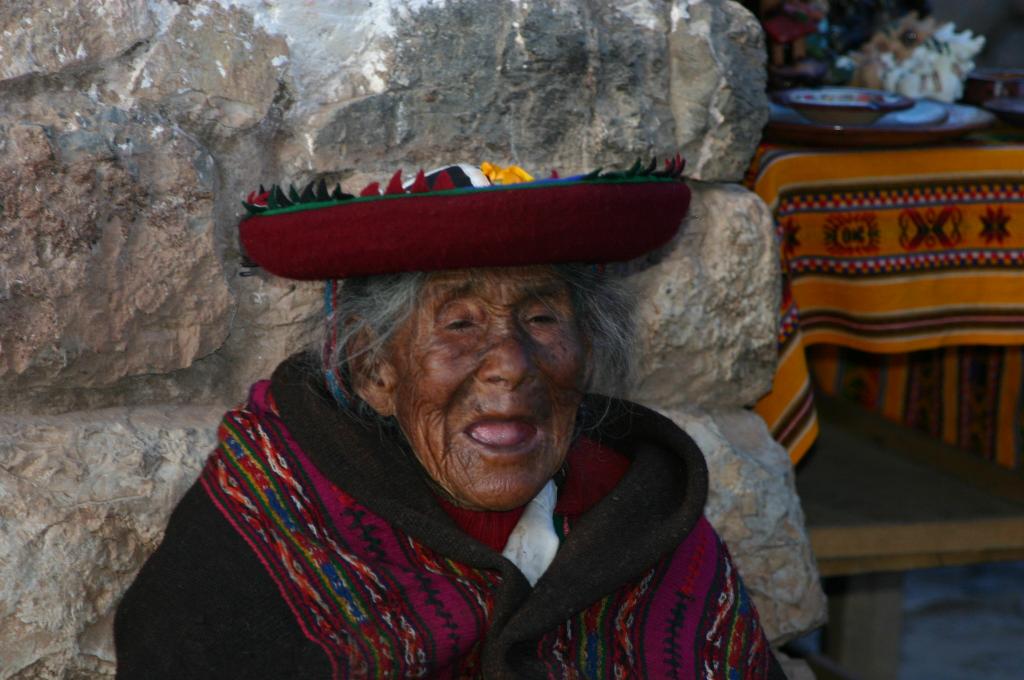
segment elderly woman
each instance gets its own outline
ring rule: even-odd
[[[630,172],[492,186],[485,175],[471,166],[450,166],[403,185],[397,173],[383,193],[375,183],[356,198],[321,186],[286,195],[278,188],[250,198],[240,237],[249,257],[272,273],[302,279],[326,279],[327,334],[320,357],[301,353],[283,363],[269,380],[253,385],[247,405],[227,413],[219,430],[220,444],[170,520],[164,541],[142,570],[118,609],[115,626],[120,678],[314,678],[368,677],[511,678],[782,678],[757,616],[721,541],[703,517],[708,477],[699,449],[674,423],[643,407],[594,393],[619,389],[630,365],[632,304],[614,280],[592,264],[636,257],[673,237],[690,200],[678,159],[659,172],[634,166]]]

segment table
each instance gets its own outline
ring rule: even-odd
[[[780,360],[771,392],[754,407],[797,463],[819,434],[811,377],[824,392],[850,397],[888,418],[925,431],[1009,468],[1020,468],[1024,439],[1024,137],[976,137],[957,144],[905,149],[817,149],[761,145],[746,182],[769,205],[775,218],[783,273],[783,296],[779,336]]]
[[[827,580],[829,616],[822,655],[813,653],[805,657],[819,677],[895,677],[899,668],[904,597],[904,571],[943,566],[1024,560],[1024,476],[948,446],[928,435],[888,422],[875,413],[819,392],[815,402],[822,428],[813,456],[808,456],[796,471],[796,484],[819,571]],[[828,673],[839,666],[845,673]]]

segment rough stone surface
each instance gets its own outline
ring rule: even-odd
[[[241,279],[236,283],[239,317],[245,315],[246,321],[234,325],[231,339],[216,356],[230,367],[216,393],[229,400],[237,401],[245,396],[249,387],[255,379],[269,378],[281,360],[306,347],[320,347],[323,328],[323,285],[319,282],[297,282],[262,276],[254,276]]]
[[[174,371],[215,350],[227,336],[231,300],[215,247],[213,214],[214,160],[200,145],[159,115],[92,105],[86,97],[48,99],[46,112],[0,115],[0,179],[2,210],[0,225],[0,363],[1,407],[11,410],[17,390],[57,383],[61,388],[106,386],[127,375]]]
[[[155,25],[149,12],[147,0],[106,0],[91,2],[76,0],[5,0],[0,6],[0,82],[26,75],[56,73],[76,67],[81,68],[119,55],[152,35]]]
[[[708,464],[710,491],[706,514],[728,545],[743,579],[754,600],[767,634],[774,644],[779,644],[823,624],[826,616],[825,597],[819,583],[817,570],[804,524],[803,514],[795,489],[793,471],[786,451],[771,438],[763,421],[753,413],[740,409],[725,409],[708,412],[697,409],[661,410],[688,433],[702,449]]]
[[[631,278],[640,302],[640,334],[644,344],[634,398],[666,408],[692,405],[749,406],[770,389],[777,356],[776,326],[780,292],[778,259],[769,209],[756,195],[737,186],[694,184],[691,212],[679,236],[660,254],[661,261]]]
[[[184,5],[175,13],[166,29],[138,61],[130,85],[130,94],[141,102],[155,102],[176,120],[188,128],[218,136],[232,135],[256,125],[266,116],[285,78],[283,70],[288,61],[288,50],[283,38],[270,36],[254,26],[252,16],[235,8],[225,9],[215,4]]]
[[[672,30],[669,38],[670,64],[671,104],[676,123],[676,141],[688,158],[692,175],[700,179],[734,181],[742,179],[769,116],[766,92],[766,59],[763,33],[756,18],[738,3],[703,0],[676,0],[672,10]]]
[[[512,161],[544,171],[550,168],[575,169],[629,162],[637,155],[674,153],[680,147],[692,158],[691,175],[704,180],[737,180],[754,150],[767,113],[759,23],[737,3],[643,0],[628,3],[492,2],[477,0],[455,3],[401,0],[384,0],[356,11],[351,3],[333,0],[321,3],[280,2],[270,6],[261,0],[233,0],[254,15],[258,26],[288,39],[296,101],[287,119],[294,132],[285,142],[285,173],[299,178],[317,172],[364,180],[404,164],[413,168],[461,158]],[[317,23],[314,12],[340,19],[326,28]]]
[[[25,678],[95,677],[112,674],[114,658],[111,628],[114,607],[146,557],[156,547],[172,507],[195,478],[214,443],[215,426],[224,408],[219,406],[170,406],[158,409],[113,409],[51,417],[0,417],[0,662],[0,679]]]
[[[668,101],[667,42],[667,7],[658,1],[632,3],[637,12],[624,12],[612,4],[582,4],[547,1],[527,3],[472,1],[440,5],[428,4],[413,13],[395,14],[391,35],[359,44],[355,52],[378,66],[367,83],[368,95],[343,102],[296,126],[312,139],[312,169],[388,173],[398,166],[429,167],[450,159],[503,159],[545,172],[550,168],[575,169],[633,161],[637,154],[666,154],[674,149],[673,120]],[[391,0],[391,8],[407,4]]]

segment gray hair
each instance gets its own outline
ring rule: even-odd
[[[617,277],[589,265],[570,264],[554,266],[555,273],[567,284],[580,332],[589,344],[590,352],[584,379],[584,391],[619,396],[628,388],[635,365],[635,329],[633,296]],[[324,357],[324,371],[337,371],[348,385],[352,385],[349,348],[355,338],[368,337],[374,339],[360,350],[364,365],[371,365],[383,357],[394,334],[411,315],[429,275],[421,272],[414,272],[345,279],[333,316],[327,319],[324,333],[335,340],[329,355]],[[379,417],[368,405],[353,395],[348,406],[360,418],[374,420]]]

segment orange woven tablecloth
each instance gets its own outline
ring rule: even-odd
[[[952,444],[974,449],[1008,467],[1017,467],[1022,447],[1022,347],[1024,343],[1024,143],[973,141],[959,145],[897,150],[816,150],[765,145],[758,149],[747,184],[767,202],[775,216],[784,276],[779,342],[780,360],[772,390],[755,407],[796,463],[812,444],[818,431],[811,387],[812,370],[825,390],[849,393],[887,417],[929,430]],[[828,346],[827,350],[807,353],[812,344]]]

